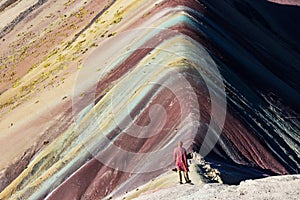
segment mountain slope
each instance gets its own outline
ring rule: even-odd
[[[275,4],[267,1],[171,0],[141,1],[129,0],[85,1],[70,0],[26,1],[7,1],[0,2],[1,31],[0,96],[0,155],[0,199],[99,199],[113,194],[118,195],[137,187],[167,171],[173,166],[173,149],[181,139],[188,151],[197,151],[221,172],[225,183],[236,183],[246,179],[263,177],[267,175],[299,173],[300,163],[299,88],[300,44],[299,37],[300,29],[290,24],[298,24],[300,17],[299,7]]]

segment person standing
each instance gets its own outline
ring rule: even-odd
[[[176,166],[179,176],[179,183],[182,184],[182,171],[184,174],[184,176],[186,183],[191,183],[191,179],[190,181],[188,174],[189,170],[188,167],[187,158],[186,149],[182,147],[183,143],[184,142],[180,141],[179,140],[177,148],[174,149],[174,158]]]

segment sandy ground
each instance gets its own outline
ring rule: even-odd
[[[148,183],[125,194],[116,199],[156,200],[172,200],[176,199],[180,200],[193,199],[210,200],[214,199],[223,200],[239,199],[244,200],[283,200],[287,199],[292,200],[298,200],[300,195],[300,174],[296,175],[270,176],[266,178],[242,181],[239,185],[230,185],[219,183],[208,183],[207,179],[204,179],[204,174],[201,173],[200,167],[206,164],[203,159],[201,163],[198,159],[193,159],[189,168],[190,170],[189,176],[192,181],[192,184],[178,184],[178,176],[176,172],[170,171],[152,180]]]
[[[192,184],[179,184],[178,172],[170,171],[160,176],[146,184],[118,198],[119,199],[132,199],[136,198],[141,195],[143,196],[138,198],[139,199],[144,199],[144,198],[148,199],[148,196],[152,198],[153,199],[159,199],[164,196],[168,197],[169,193],[173,196],[177,196],[178,198],[178,189],[180,189],[180,191],[183,187],[184,189],[181,194],[186,194],[182,196],[184,196],[192,193],[197,191],[197,188],[202,187],[204,186],[204,182],[202,181],[201,177],[198,172],[199,170],[196,164],[191,164],[189,168],[190,170],[189,176],[192,181]]]
[[[175,185],[155,191],[150,192],[143,194],[135,199],[142,200],[150,200],[158,199],[162,200],[177,199],[183,200],[188,199],[194,199],[209,200],[213,199],[224,200],[234,199],[249,200],[281,200],[285,199],[294,200],[299,199],[300,193],[300,175],[288,175],[284,176],[269,177],[262,179],[252,180],[248,180],[240,183],[240,185],[235,186],[231,186],[223,184],[215,183],[195,185],[190,185],[186,184],[182,185]]]

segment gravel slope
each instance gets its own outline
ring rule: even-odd
[[[248,180],[240,183],[240,185],[235,186],[231,186],[223,184],[204,184],[199,186],[185,185],[178,185],[163,189],[152,193],[148,193],[135,199],[142,200],[146,200],[161,199],[159,200],[179,199],[183,200],[188,199],[194,199],[209,200],[213,199],[224,200],[232,199],[251,200],[267,199],[278,200],[286,199],[293,200],[299,199],[300,191],[300,175],[288,175],[284,176],[277,176],[254,180]]]

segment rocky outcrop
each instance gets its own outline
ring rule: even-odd
[[[300,5],[300,1],[298,0],[269,0],[269,1],[285,5],[295,5],[299,6]]]

